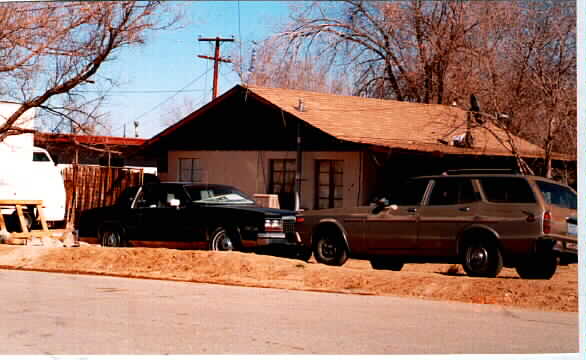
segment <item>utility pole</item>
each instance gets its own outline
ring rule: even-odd
[[[199,38],[199,41],[215,42],[215,53],[214,57],[199,55],[197,57],[201,58],[215,61],[214,62],[213,89],[213,93],[212,100],[217,97],[218,87],[218,78],[219,62],[231,63],[232,61],[228,59],[220,58],[220,42],[232,42],[235,40],[232,38],[223,38],[217,37],[215,38]]]

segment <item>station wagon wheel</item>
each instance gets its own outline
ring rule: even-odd
[[[213,251],[234,251],[238,250],[239,239],[238,238],[237,233],[228,231],[223,227],[218,227],[213,233],[210,239],[209,245],[209,249]]]
[[[551,278],[555,274],[557,267],[557,258],[553,252],[546,252],[527,256],[518,262],[516,266],[516,270],[519,276],[524,279],[542,279],[546,280]]]
[[[348,252],[342,240],[337,236],[331,232],[326,231],[318,235],[314,250],[314,256],[317,262],[329,265],[340,266],[344,264],[348,257]]]
[[[122,243],[120,233],[114,230],[106,230],[100,232],[100,242],[103,247],[118,247],[122,246]]]
[[[463,259],[463,267],[465,271],[469,276],[478,277],[496,277],[500,272],[503,266],[503,258],[499,248],[498,248],[494,242],[483,240],[474,240],[470,241],[467,241],[464,246]]]

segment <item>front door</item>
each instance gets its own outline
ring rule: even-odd
[[[368,215],[366,220],[367,224],[366,238],[371,253],[383,255],[407,255],[413,253],[417,247],[417,236],[418,229],[419,211],[428,183],[428,179],[416,179],[399,188],[390,190],[395,192],[395,195],[391,194],[390,204],[377,214],[372,213]]]
[[[167,186],[158,184],[153,186],[145,185],[142,194],[137,203],[139,216],[140,236],[134,242],[136,246],[157,247],[163,247],[183,249],[189,249],[193,247],[194,236],[186,231],[186,220],[187,213],[185,207],[188,201],[184,191],[180,185],[169,185]],[[171,199],[176,199],[180,201],[180,207],[171,206]]]
[[[457,256],[457,237],[466,227],[473,223],[481,195],[475,189],[471,179],[465,178],[446,178],[433,180],[430,195],[419,211],[419,228],[418,245],[423,255],[436,256]]]

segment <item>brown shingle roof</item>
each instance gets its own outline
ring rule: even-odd
[[[337,95],[297,90],[268,88],[249,86],[247,90],[321,130],[341,140],[387,147],[429,152],[438,151],[451,154],[490,155],[511,155],[509,141],[515,143],[521,156],[530,157],[543,157],[543,149],[516,136],[508,137],[505,131],[488,122],[481,126],[472,129],[474,143],[472,148],[464,148],[451,145],[454,136],[464,134],[466,130],[467,112],[457,107],[433,104],[425,104]],[[299,99],[303,99],[304,111],[299,111]],[[556,154],[556,158],[565,158],[569,156]]]
[[[467,112],[457,107],[433,104],[426,104],[337,95],[297,90],[236,85],[235,87],[147,141],[144,146],[149,146],[194,120],[204,113],[217,106],[221,106],[223,100],[244,91],[248,91],[247,96],[255,97],[261,101],[272,105],[341,140],[364,144],[418,151],[431,152],[437,151],[448,154],[512,156],[508,141],[513,141],[522,157],[542,158],[544,154],[543,149],[516,136],[509,136],[489,121],[481,126],[472,129],[474,143],[472,148],[453,146],[453,136],[465,134],[466,126]],[[576,160],[573,156],[562,154],[554,154],[552,158],[562,160]],[[298,108],[300,98],[305,105],[302,113]]]

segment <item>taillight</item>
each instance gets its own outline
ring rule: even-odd
[[[304,217],[300,216],[299,216],[297,217],[296,218],[296,223],[303,223],[304,221]]]
[[[543,233],[545,234],[549,234],[551,231],[551,213],[548,211],[546,211],[543,216]]]
[[[264,227],[266,232],[283,232],[283,224],[282,220],[278,219],[265,219],[265,223]]]

